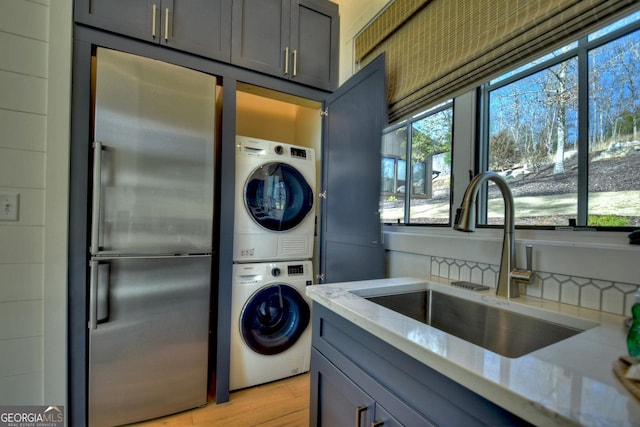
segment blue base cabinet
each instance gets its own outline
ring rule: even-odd
[[[314,387],[317,392],[318,401],[322,402],[322,405],[317,407],[311,425],[334,426],[348,426],[352,425],[361,426],[383,425],[388,426],[400,426],[404,425],[392,416],[377,402],[315,349],[312,349],[311,361],[313,368]],[[426,419],[420,424],[427,426],[432,425]]]
[[[313,305],[311,376],[310,425],[315,426],[441,426],[471,426],[480,425],[503,426],[526,426],[530,424],[409,356],[319,304]]]

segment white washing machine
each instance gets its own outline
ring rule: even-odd
[[[233,264],[230,370],[230,391],[284,378],[308,371],[310,366],[311,338],[311,301],[305,295],[305,288],[312,284],[312,261],[290,261],[284,262]]]
[[[302,147],[271,141],[241,136],[236,136],[236,187],[234,241],[234,262],[246,262],[307,259],[312,259],[315,227],[315,191],[316,179],[315,154],[312,148]]]

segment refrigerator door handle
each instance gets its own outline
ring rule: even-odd
[[[94,150],[93,157],[93,179],[92,183],[93,187],[92,196],[91,238],[90,247],[90,251],[93,255],[99,252],[100,211],[101,207],[101,186],[102,156],[103,146],[101,142],[95,141],[93,145]]]
[[[109,320],[109,294],[110,272],[110,264],[93,260],[90,263],[90,280],[89,313],[89,329],[93,330],[97,329],[97,325]]]
[[[89,317],[88,328],[91,330],[95,330],[97,327],[97,291],[99,275],[99,262],[91,260],[90,263],[90,276],[89,309]]]

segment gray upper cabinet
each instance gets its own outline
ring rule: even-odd
[[[339,17],[337,4],[324,0],[233,0],[233,13],[231,61],[234,64],[325,90],[335,90],[338,82]]]
[[[202,56],[227,62],[230,62],[231,30],[231,0],[75,0],[75,20],[80,23],[189,52]]]
[[[337,88],[338,80],[339,22],[338,5],[327,0],[75,0],[74,20],[79,23],[232,64],[324,90],[332,91]]]

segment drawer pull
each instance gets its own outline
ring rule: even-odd
[[[356,408],[355,419],[355,423],[356,427],[360,427],[361,425],[361,420],[362,414],[366,412],[369,406],[365,405],[361,405]]]

